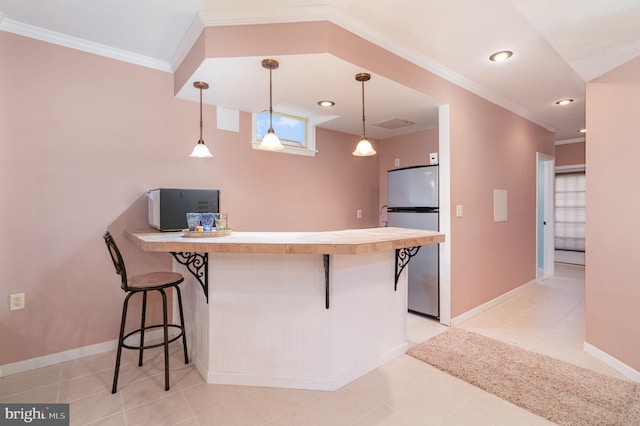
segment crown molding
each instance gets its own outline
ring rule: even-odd
[[[357,35],[432,73],[460,87],[539,125],[552,132],[556,132],[556,129],[527,110],[468,79],[442,65],[420,53],[390,38],[381,32],[366,25],[345,13],[339,13],[334,16],[332,22]]]
[[[174,71],[184,58],[195,42],[204,28],[210,26],[245,25],[302,22],[329,21],[362,38],[393,53],[402,58],[456,85],[514,113],[552,132],[556,132],[555,128],[551,125],[520,106],[498,95],[492,91],[471,81],[414,50],[392,39],[381,32],[370,27],[342,10],[330,5],[306,6],[243,10],[204,11],[199,13],[171,62]]]
[[[458,74],[412,49],[390,38],[381,32],[370,27],[345,12],[331,5],[307,6],[238,10],[204,11],[197,14],[178,47],[172,58],[169,62],[122,50],[7,19],[0,12],[0,30],[9,32],[98,55],[166,72],[174,72],[186,56],[206,26],[241,25],[300,22],[329,21],[343,28],[452,83],[516,114],[550,131],[555,132],[555,128],[537,117],[529,111]]]
[[[578,137],[580,138],[576,138],[560,140],[555,141],[555,145],[559,145],[570,144],[575,143],[586,142],[586,138],[584,137]]]
[[[145,56],[93,42],[45,29],[4,18],[0,14],[0,30],[31,38],[101,56],[166,72],[172,72],[168,62]]]
[[[204,28],[208,27],[223,26],[268,24],[302,22],[331,21],[333,6],[323,5],[317,6],[282,7],[278,8],[237,10],[212,10],[199,12],[194,19],[185,36],[179,45],[170,62],[172,70],[176,70],[196,42]]]
[[[202,21],[197,14],[184,36],[173,55],[170,61],[171,72],[175,72],[186,57],[200,36],[205,27]]]

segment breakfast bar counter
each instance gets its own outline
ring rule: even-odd
[[[444,235],[434,231],[388,227],[318,232],[230,232],[222,237],[198,238],[185,237],[183,232],[126,231],[126,237],[145,251],[168,252],[188,252],[249,253],[292,254],[355,254],[389,250],[444,242]]]
[[[370,371],[406,351],[407,278],[403,271],[420,246],[444,242],[444,235],[433,231],[386,227],[322,232],[230,232],[226,235],[202,238],[186,237],[182,232],[126,231],[126,237],[145,251],[170,252],[175,257],[174,270],[184,274],[183,301],[191,360],[208,383],[262,386],[325,390],[334,390]]]

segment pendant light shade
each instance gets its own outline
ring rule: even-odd
[[[365,127],[365,113],[364,90],[364,82],[370,80],[371,76],[367,73],[358,73],[354,78],[362,83],[362,121],[363,129],[362,136],[355,149],[351,155],[358,156],[371,156],[376,154],[376,152],[373,148],[371,144],[368,140],[366,136]]]
[[[202,135],[203,124],[202,117],[202,89],[208,89],[209,85],[206,83],[197,81],[193,83],[193,86],[200,90],[200,120],[199,124],[200,130],[200,136],[199,140],[190,155],[190,157],[203,158],[208,158],[212,157],[212,155],[207,147],[204,142]]]
[[[278,61],[274,59],[265,59],[261,61],[263,67],[269,70],[269,120],[270,118],[269,128],[258,148],[264,150],[280,150],[284,148],[278,136],[276,135],[272,125],[272,116],[273,112],[272,105],[272,70],[279,67]]]
[[[364,135],[358,143],[353,153],[351,153],[355,156],[368,156],[375,155],[376,153],[371,144],[366,137],[365,138]]]

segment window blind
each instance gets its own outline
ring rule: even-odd
[[[586,207],[585,203],[586,197],[586,177],[585,172],[574,172],[570,173],[555,174],[555,248],[559,250],[585,251],[585,227]]]

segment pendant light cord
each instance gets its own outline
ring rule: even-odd
[[[272,124],[272,68],[269,68],[269,76],[270,86],[269,84],[270,92],[270,102],[269,107],[270,121],[270,125],[269,130],[271,130],[273,129]]]
[[[363,132],[363,137],[367,136],[366,135],[365,126],[365,103],[364,90],[364,86],[365,80],[362,80],[362,112]]]
[[[204,141],[203,140],[202,136],[203,128],[202,109],[202,87],[200,87],[200,124],[199,122],[200,128],[200,142]]]

